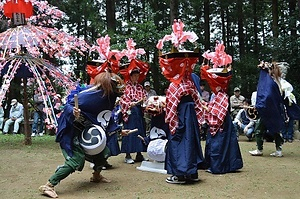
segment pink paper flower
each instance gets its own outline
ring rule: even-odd
[[[213,64],[213,68],[221,67],[223,66],[227,66],[227,65],[232,63],[232,56],[226,54],[225,50],[225,46],[224,46],[223,42],[221,42],[217,41],[216,43],[215,52],[210,52],[209,50],[203,53],[202,56],[208,60],[210,60]]]
[[[134,59],[139,55],[144,55],[146,53],[144,49],[143,48],[135,49],[136,44],[133,40],[132,38],[131,38],[126,41],[126,43],[127,49],[123,49],[122,52],[127,58],[128,58],[129,62]]]
[[[173,33],[170,34],[172,35],[166,35],[162,38],[164,39],[160,39],[157,44],[156,46],[160,51],[163,47],[163,43],[166,41],[171,41],[174,47],[179,48],[180,45],[184,44],[187,40],[193,43],[198,39],[198,36],[193,32],[188,31],[188,32],[183,31],[184,27],[184,26],[183,22],[180,19],[176,20],[175,18],[173,25],[172,24]]]
[[[113,54],[117,60],[119,60],[124,56],[123,53],[117,50],[110,50],[110,38],[107,34],[105,37],[101,37],[96,40],[97,45],[93,45],[90,49],[90,53],[92,51],[97,51],[101,60],[110,60],[112,58]]]

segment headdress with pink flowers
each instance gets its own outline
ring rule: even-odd
[[[159,62],[162,72],[166,79],[177,84],[180,83],[185,74],[189,74],[193,71],[196,64],[200,56],[198,50],[188,51],[184,49],[183,44],[188,41],[194,43],[199,37],[193,32],[188,31],[188,32],[184,31],[184,23],[180,20],[174,20],[172,27],[173,32],[169,35],[165,35],[164,38],[159,40],[156,46],[160,51],[160,55]],[[161,51],[163,47],[163,43],[166,41],[171,41],[173,46],[171,52],[163,54]]]
[[[111,50],[110,47],[110,38],[107,34],[105,37],[101,37],[96,40],[96,43],[99,45],[94,45],[90,48],[90,52],[95,51],[97,51],[99,56],[99,60],[96,60],[88,61],[87,66],[86,68],[87,72],[91,78],[91,82],[92,84],[94,78],[99,74],[106,71],[112,72],[117,74],[119,70],[120,63],[120,59],[125,55],[123,53],[117,50]]]
[[[9,27],[13,24],[12,28],[0,33],[0,48],[2,49],[0,52],[0,59],[21,53],[25,47],[27,52],[36,57],[40,57],[42,51],[43,52],[51,57],[57,58],[70,56],[70,51],[74,50],[83,55],[90,46],[85,42],[83,38],[78,38],[54,27],[55,24],[62,18],[66,17],[65,13],[61,11],[56,7],[51,5],[45,0],[42,1],[38,0],[4,0],[0,2],[0,11],[3,10],[0,14],[0,20],[7,16]]]
[[[142,48],[135,49],[136,44],[132,38],[131,38],[126,41],[126,43],[127,49],[123,49],[121,54],[124,55],[128,58],[129,64],[127,67],[127,68],[120,70],[120,74],[124,77],[124,81],[126,82],[130,79],[130,75],[132,71],[136,70],[139,71],[140,74],[138,82],[141,83],[145,78],[149,70],[149,65],[145,62],[142,61],[138,59],[137,58],[138,55],[143,55],[146,53],[144,49]]]
[[[208,50],[201,55],[212,64],[212,70],[210,71],[220,72],[218,71],[227,72],[229,69],[230,71],[230,66],[232,62],[232,56],[227,54],[225,51],[225,47],[223,43],[223,42],[216,41],[216,43],[215,52],[210,52],[210,50]]]
[[[215,50],[214,52],[210,52],[209,50],[203,53],[202,56],[204,57],[203,64],[201,68],[201,79],[206,80],[208,83],[211,89],[215,94],[219,91],[223,91],[227,92],[229,82],[232,76],[231,67],[232,60],[232,56],[228,55],[225,51],[225,47],[223,43],[218,41],[217,40]]]
[[[194,43],[198,38],[198,36],[193,32],[187,31],[183,31],[185,25],[183,23],[180,19],[176,20],[176,18],[173,23],[172,27],[173,33],[172,31],[171,35],[165,35],[162,40],[161,38],[156,45],[157,49],[162,50],[163,46],[163,43],[166,41],[171,41],[175,50],[175,51],[179,51],[183,48],[183,44],[187,41],[189,41],[192,43]]]

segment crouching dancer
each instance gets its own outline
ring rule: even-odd
[[[58,183],[69,175],[77,170],[82,171],[85,161],[86,160],[94,164],[93,170],[94,170],[93,174],[90,180],[92,182],[111,182],[107,178],[103,177],[100,173],[108,158],[109,150],[106,146],[106,134],[117,130],[119,127],[110,119],[111,113],[114,107],[116,98],[120,95],[124,86],[121,78],[115,74],[105,70],[95,76],[93,86],[85,89],[73,97],[70,95],[69,101],[64,108],[58,122],[58,130],[56,136],[56,142],[59,142],[65,161],[64,165],[58,167],[53,175],[49,179],[45,185],[40,186],[39,190],[43,194],[53,198],[58,197],[54,189],[54,188]]]

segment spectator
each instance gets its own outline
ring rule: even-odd
[[[209,92],[205,90],[205,82],[201,81],[200,84],[201,95],[203,99],[205,102],[209,102],[210,100],[210,93]]]
[[[144,84],[144,89],[146,90],[147,94],[147,99],[149,99],[149,97],[153,96],[157,96],[157,94],[155,90],[151,89],[150,82],[148,81],[147,80]],[[144,113],[145,125],[147,135],[150,131],[151,125],[151,115],[147,113]]]
[[[0,106],[0,131],[2,132],[3,125],[4,119],[4,110],[1,104]]]
[[[60,94],[56,94],[54,97],[53,102],[53,106],[54,112],[57,118],[59,117],[64,107],[63,104],[61,97],[61,95]]]
[[[35,109],[33,113],[33,117],[32,132],[31,136],[33,137],[37,135],[43,136],[44,126],[44,124],[45,114],[43,110],[44,108],[44,103],[42,93],[38,90],[36,90],[33,98],[34,104],[34,109]]]
[[[22,121],[24,120],[23,113],[23,109],[24,109],[22,104],[17,101],[17,99],[12,99],[11,102],[11,107],[9,115],[9,118],[5,123],[3,131],[3,134],[8,134],[10,125],[14,123],[14,125],[13,134],[17,134],[19,130],[19,126]]]
[[[239,87],[235,87],[234,90],[234,96],[233,94],[230,98],[230,110],[232,119],[234,119],[236,115],[242,107],[243,106],[243,102],[245,98],[240,93],[240,89]]]
[[[144,89],[146,90],[147,94],[147,99],[152,96],[156,96],[157,94],[155,90],[151,89],[151,86],[149,81],[146,81],[144,84]]]
[[[255,121],[249,118],[246,111],[249,108],[251,100],[246,98],[243,103],[243,108],[239,111],[234,119],[233,123],[235,128],[237,131],[237,135],[239,138],[239,131],[241,130],[245,134],[249,141],[251,141],[253,136]]]
[[[209,101],[212,101],[214,99],[215,95],[215,93],[211,92],[210,99]]]

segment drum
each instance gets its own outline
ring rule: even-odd
[[[165,152],[166,145],[168,141],[167,139],[156,139],[152,141],[151,140],[147,148],[147,154],[150,159],[160,162],[164,162],[165,160],[166,153]]]
[[[95,155],[101,153],[104,149],[106,145],[106,139],[107,141],[106,135],[104,129],[100,126],[91,124],[84,129],[80,137],[79,138],[79,142],[86,154],[91,155]]]
[[[149,136],[151,141],[149,143],[147,149],[147,154],[149,158],[159,162],[161,162],[165,161],[165,157],[166,155],[165,150],[166,144],[168,140],[164,138],[166,138],[166,134],[164,130],[156,127],[152,127],[150,131],[150,135]]]

